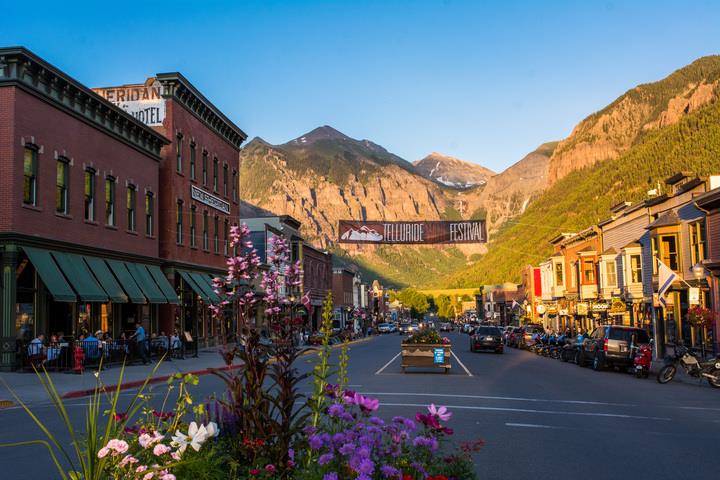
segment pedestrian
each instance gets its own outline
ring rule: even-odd
[[[149,361],[147,354],[146,343],[146,336],[145,331],[143,327],[140,322],[136,322],[136,329],[135,333],[131,337],[131,339],[134,339],[136,343],[136,351],[137,355],[141,358],[144,365],[146,365]]]

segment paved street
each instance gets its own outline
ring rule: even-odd
[[[353,388],[380,399],[382,415],[412,414],[431,402],[446,405],[455,413],[449,424],[455,430],[457,439],[483,438],[487,445],[476,458],[481,479],[522,478],[544,479],[573,478],[596,479],[617,478],[717,478],[717,446],[720,441],[720,393],[703,384],[673,382],[667,385],[617,372],[598,372],[511,349],[502,355],[468,352],[468,336],[452,333],[453,352],[457,354],[450,374],[415,371],[400,372],[399,335],[389,334],[351,347],[350,382]],[[3,479],[53,478],[41,447],[0,449],[0,463],[4,466]],[[0,443],[40,437],[38,433],[20,409],[0,409]],[[196,390],[196,397],[208,395],[222,387],[212,376],[204,376]],[[49,404],[36,401],[35,408],[57,431],[60,427]],[[84,399],[68,400],[71,413],[79,424],[82,420]],[[314,355],[300,359],[302,371],[311,369]]]

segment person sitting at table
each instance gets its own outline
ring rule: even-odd
[[[47,359],[50,363],[55,360],[60,356],[61,350],[61,345],[56,334],[51,335],[49,344],[47,348]]]
[[[37,362],[44,363],[46,359],[45,347],[44,345],[45,337],[42,333],[37,335],[37,337],[30,341],[27,347],[27,354],[31,362],[35,363]]]
[[[86,359],[91,360],[97,360],[100,356],[101,347],[100,340],[96,336],[91,333],[82,341],[82,345],[85,355]]]

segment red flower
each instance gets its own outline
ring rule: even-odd
[[[114,415],[114,419],[116,422],[120,422],[126,420],[128,417],[127,413],[115,413]]]
[[[257,469],[250,469],[249,472],[249,474],[254,476],[259,474],[261,472]]]

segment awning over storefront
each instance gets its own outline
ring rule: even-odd
[[[177,294],[159,267],[151,265],[148,265],[147,268],[153,278],[167,300],[168,303],[175,304],[179,304],[178,296]]]
[[[62,302],[77,302],[77,297],[63,275],[48,251],[27,247],[22,247],[31,263],[32,263],[43,282],[55,301]]]
[[[97,282],[85,263],[82,257],[78,255],[68,253],[53,251],[52,254],[60,268],[78,295],[81,301],[86,302],[99,302],[104,303],[108,301],[108,296],[101,286]]]
[[[107,263],[129,298],[131,303],[140,304],[146,304],[146,299],[141,289],[127,268],[125,263],[117,260],[106,260]]]
[[[87,256],[83,256],[83,258],[111,301],[117,303],[128,303],[128,295],[125,293],[120,285],[113,275],[108,266],[103,259],[97,257]]]
[[[190,272],[183,271],[179,271],[182,278],[190,287],[204,302],[209,303],[210,301],[204,289],[200,288],[196,282],[190,274]]]
[[[205,274],[197,272],[191,272],[190,274],[200,288],[204,291],[206,295],[209,299],[210,303],[216,304],[220,302],[220,298],[213,290],[209,276]]]
[[[163,304],[167,303],[167,299],[154,281],[150,273],[144,265],[130,262],[124,262],[127,268],[147,299],[150,304]]]

